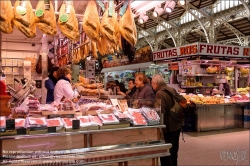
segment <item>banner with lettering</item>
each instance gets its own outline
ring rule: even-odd
[[[250,47],[246,47],[227,45],[212,44],[206,43],[201,43],[197,42],[192,44],[166,49],[153,52],[153,61],[178,58],[179,59],[182,57],[197,55],[206,55],[213,56],[230,57],[249,58],[250,58]]]

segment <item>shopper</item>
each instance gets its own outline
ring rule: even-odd
[[[119,92],[118,94],[126,97],[126,99],[130,99],[136,91],[135,80],[133,79],[129,79],[128,84],[128,91],[125,92],[127,93]]]
[[[60,68],[58,71],[58,81],[55,87],[54,92],[54,100],[58,103],[64,98],[69,99],[71,100],[75,98],[79,95],[78,92],[73,90],[74,88],[73,86],[72,88],[70,81],[71,83],[72,75],[71,76],[72,71],[68,68],[64,67],[65,68]]]
[[[116,85],[117,96],[118,95],[122,93],[126,93],[127,89],[126,89],[124,84],[121,82],[119,84],[118,82],[118,85]]]
[[[45,104],[45,103],[48,104],[52,103],[54,100],[54,89],[56,84],[58,80],[58,73],[57,75],[59,68],[60,67],[53,67],[51,70],[50,74],[48,76],[44,81],[44,87],[42,91],[42,103]]]
[[[220,84],[219,86],[219,90],[224,92],[224,94],[225,96],[229,96],[233,94],[232,93],[230,87],[230,86],[227,79],[225,79],[225,82]]]
[[[135,108],[139,108],[143,106],[143,105],[152,107],[154,103],[155,95],[152,88],[150,84],[148,83],[147,78],[144,74],[140,73],[138,75],[137,73],[135,80],[135,84],[137,89],[135,93],[133,94],[132,98],[134,99],[133,106]]]
[[[175,105],[174,101],[170,95],[163,90],[167,89],[170,93],[175,94],[177,93],[175,89],[167,86],[165,82],[163,77],[160,75],[154,75],[152,79],[152,86],[153,88],[156,92],[156,99],[155,106],[161,106],[161,111],[163,114],[164,119],[164,123],[166,126],[163,131],[164,138],[166,143],[171,143],[172,145],[171,149],[170,150],[170,156],[162,157],[160,158],[161,164],[163,166],[177,166],[177,161],[179,145],[179,139],[181,127],[181,124],[170,116],[169,117],[170,111],[170,109]]]

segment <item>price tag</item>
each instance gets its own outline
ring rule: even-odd
[[[69,18],[67,14],[62,14],[59,19],[60,19],[60,21],[64,23],[68,21]]]
[[[204,97],[203,94],[197,94],[198,97]]]
[[[38,17],[41,17],[44,13],[45,12],[41,9],[39,9],[35,11],[35,15]]]
[[[47,131],[49,132],[47,133],[55,133],[56,131],[56,127],[48,127]]]
[[[73,130],[78,129],[80,129],[80,120],[72,120],[72,128]]]
[[[21,15],[25,15],[26,13],[26,8],[22,6],[17,6],[16,8],[16,12]]]
[[[15,130],[15,119],[9,119],[7,120],[6,121],[6,130]]]
[[[26,135],[26,128],[20,128],[18,129],[17,130],[17,135]]]

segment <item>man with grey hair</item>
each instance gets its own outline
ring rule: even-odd
[[[152,86],[153,88],[156,92],[156,99],[155,106],[161,106],[161,113],[163,113],[164,117],[164,123],[166,126],[163,131],[164,137],[166,143],[171,143],[172,145],[171,149],[170,150],[170,156],[162,157],[160,158],[161,164],[161,166],[177,166],[177,162],[179,145],[179,139],[181,127],[180,122],[175,120],[171,115],[170,113],[170,109],[174,106],[175,103],[171,95],[165,91],[167,91],[174,95],[178,95],[178,94],[175,89],[168,86],[166,84],[163,77],[160,75],[156,75],[152,77]]]

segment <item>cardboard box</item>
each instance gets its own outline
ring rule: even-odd
[[[12,66],[12,59],[5,59],[5,66]]]
[[[18,60],[16,59],[12,59],[12,66],[17,66],[18,64]]]
[[[22,67],[23,65],[23,60],[18,60],[17,65],[17,66]]]

